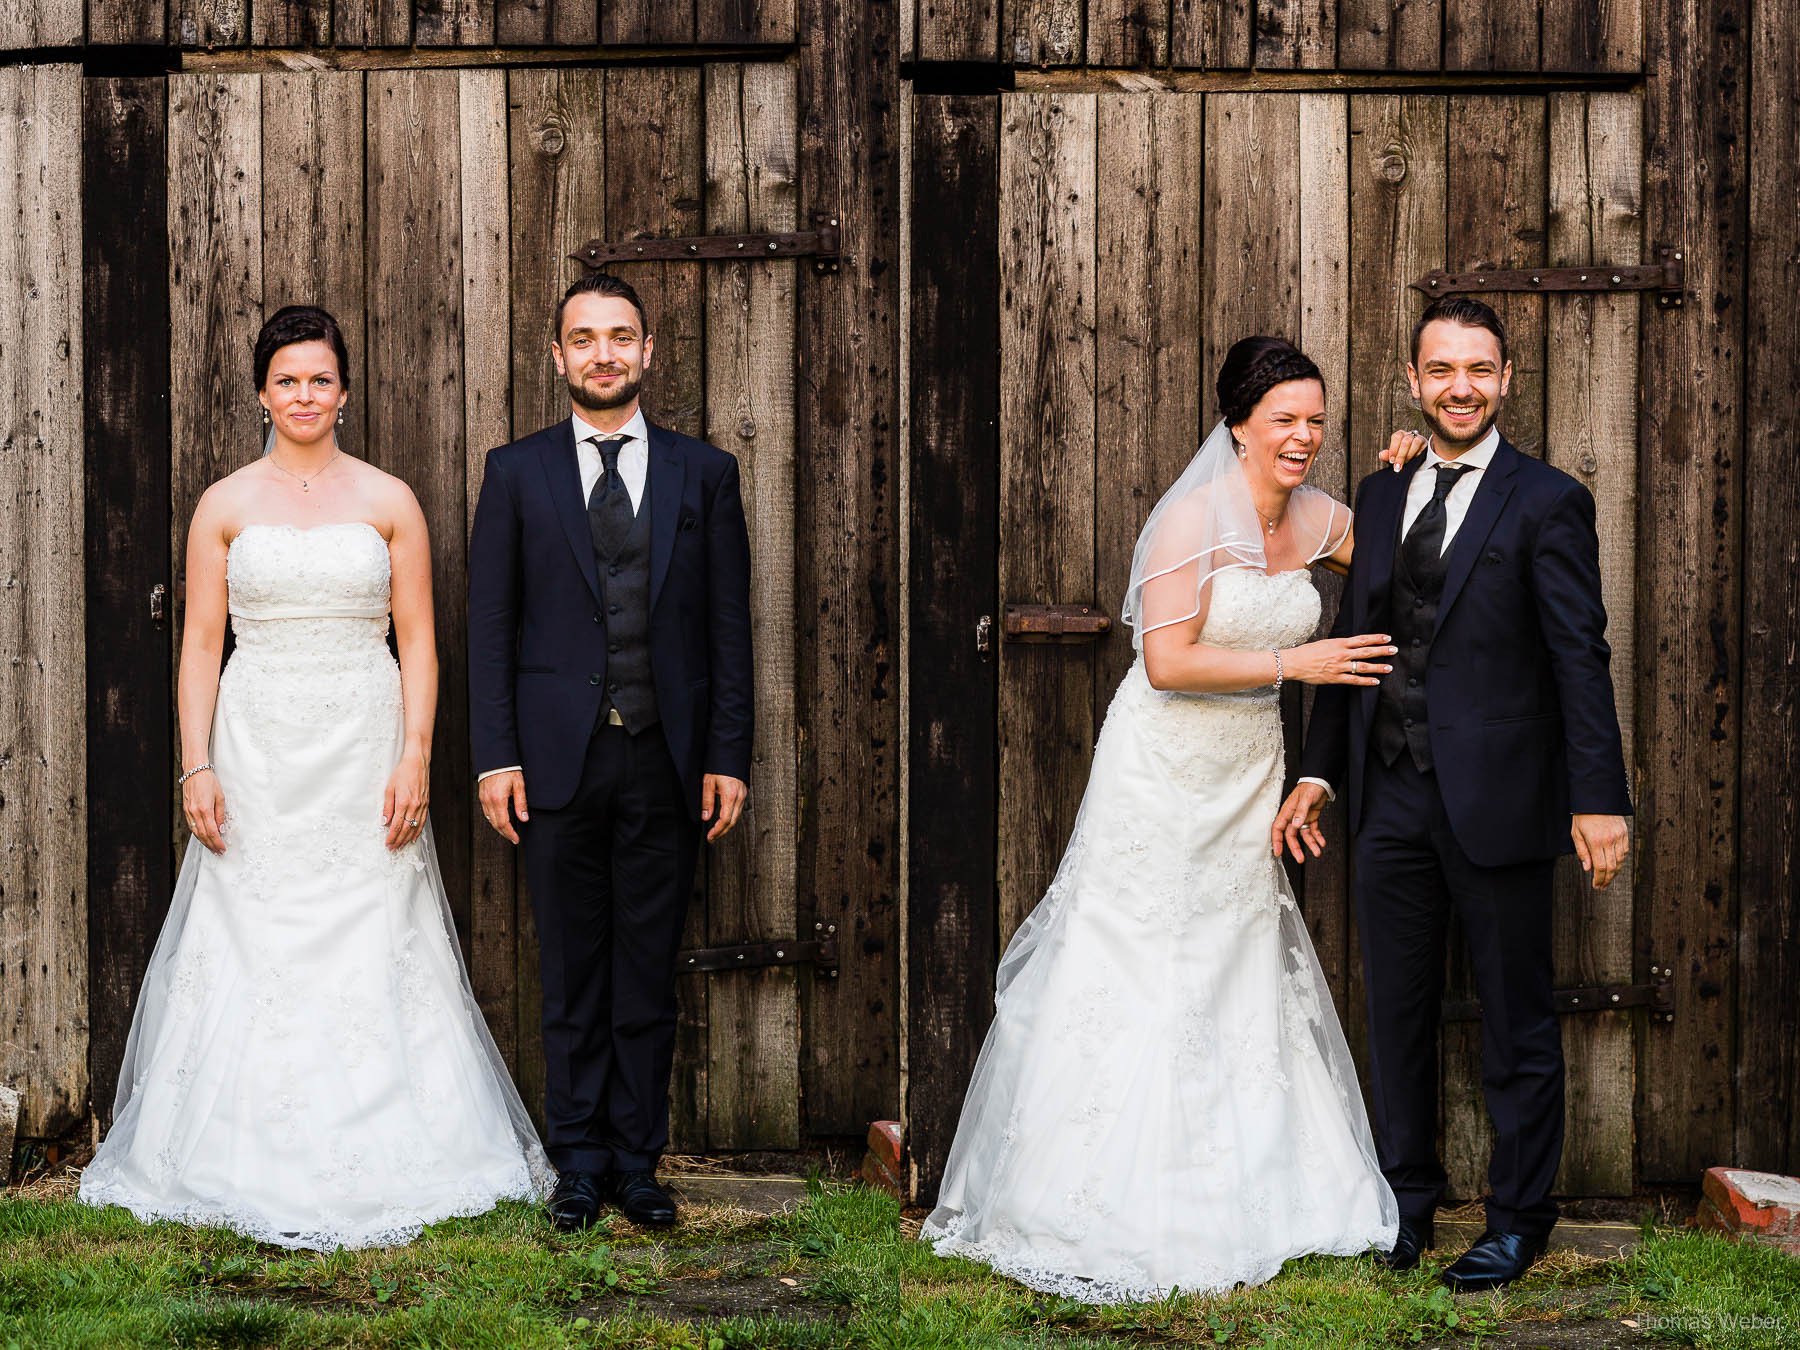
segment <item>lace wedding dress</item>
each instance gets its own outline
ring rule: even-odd
[[[274,1245],[323,1249],[402,1243],[439,1219],[483,1212],[502,1199],[543,1196],[553,1176],[469,989],[429,832],[397,852],[388,850],[380,817],[385,786],[402,749],[401,684],[387,644],[390,556],[375,528],[357,523],[312,528],[249,525],[229,547],[227,580],[237,648],[221,677],[210,746],[227,815],[224,855],[189,844],[169,914],[146,973],[126,1050],[112,1129],[82,1179],[80,1197],[92,1205],[122,1204],[141,1219],[225,1226]]]
[[[1283,734],[1272,688],[1219,696],[1159,692],[1148,683],[1140,657],[1123,680],[1107,715],[1073,836],[1048,892],[1008,946],[997,976],[996,1016],[973,1075],[936,1209],[921,1232],[940,1254],[969,1256],[1030,1287],[1087,1302],[1155,1300],[1175,1291],[1215,1291],[1271,1278],[1289,1258],[1306,1253],[1352,1254],[1393,1245],[1398,1208],[1379,1170],[1350,1056],[1306,929],[1269,839],[1283,780]],[[1321,602],[1306,572],[1232,569],[1217,573],[1200,641],[1222,647],[1265,651],[1311,639]]]

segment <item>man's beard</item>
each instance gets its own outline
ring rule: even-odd
[[[583,379],[569,378],[567,382],[571,398],[577,405],[589,411],[600,412],[608,411],[628,404],[639,395],[642,379],[641,373],[637,378],[626,377],[611,393],[599,394],[588,390]]]
[[[1499,409],[1490,407],[1487,417],[1480,421],[1475,431],[1466,439],[1460,439],[1452,435],[1449,430],[1430,409],[1420,405],[1419,411],[1443,446],[1457,446],[1467,449],[1479,444],[1485,438],[1497,419]]]

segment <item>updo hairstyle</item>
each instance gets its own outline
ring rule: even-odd
[[[335,351],[341,385],[346,389],[350,387],[349,360],[346,344],[337,321],[326,310],[313,306],[293,305],[281,308],[264,323],[253,346],[253,367],[256,390],[264,389],[273,355],[281,348],[310,341],[327,341]]]
[[[1279,384],[1295,380],[1316,380],[1323,386],[1323,376],[1315,363],[1293,344],[1284,339],[1270,336],[1253,336],[1239,340],[1229,350],[1218,374],[1216,388],[1222,418],[1230,427],[1241,425],[1269,390]]]

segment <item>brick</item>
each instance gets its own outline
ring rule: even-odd
[[[870,1152],[883,1161],[890,1172],[898,1175],[902,1169],[903,1137],[900,1123],[893,1121],[877,1121],[872,1124],[868,1137],[868,1145]]]
[[[1700,1227],[1775,1245],[1795,1255],[1800,1255],[1800,1178],[1721,1167],[1709,1169],[1703,1177],[1702,1198],[1695,1220]]]
[[[904,1199],[901,1186],[897,1172],[890,1170],[881,1158],[872,1151],[865,1155],[861,1172],[862,1180],[874,1189],[880,1190],[899,1199]]]

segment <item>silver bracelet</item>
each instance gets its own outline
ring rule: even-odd
[[[1284,676],[1282,655],[1280,649],[1273,649],[1276,666],[1276,673],[1274,685],[1275,694],[1279,695],[1284,681]]]
[[[213,764],[208,761],[182,773],[178,779],[177,787],[184,786],[189,779],[202,772],[213,770]]]

